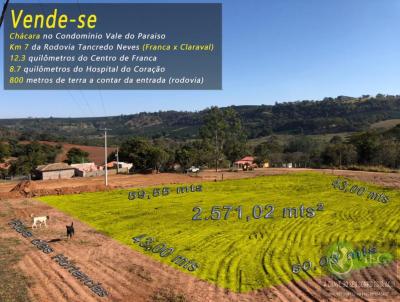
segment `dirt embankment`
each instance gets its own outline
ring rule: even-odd
[[[172,184],[177,183],[193,183],[201,181],[201,178],[194,178],[183,174],[161,173],[162,174],[139,175],[110,175],[108,188],[105,186],[103,177],[65,179],[57,180],[35,181],[23,181],[19,183],[0,183],[0,200],[25,197],[33,197],[51,195],[77,194],[87,192],[94,192],[110,190],[118,188],[144,187],[148,186]]]
[[[146,187],[151,186],[184,183],[197,183],[207,181],[221,181],[231,179],[250,178],[260,176],[276,175],[308,171],[315,171],[321,173],[352,178],[382,186],[396,188],[400,189],[400,173],[389,173],[337,170],[320,169],[322,170],[304,169],[267,168],[265,169],[257,169],[253,171],[243,171],[235,172],[206,170],[196,174],[188,174],[166,173],[143,175],[139,174],[131,175],[109,175],[109,186],[105,187],[103,177],[83,178],[77,178],[61,180],[31,181],[24,181],[20,183],[13,182],[9,183],[0,183],[0,199],[6,199],[52,195],[77,194],[85,192],[93,192],[110,190],[118,188]]]

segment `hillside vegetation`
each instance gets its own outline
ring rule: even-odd
[[[271,105],[232,106],[241,119],[248,138],[253,139],[274,134],[320,134],[344,132],[357,132],[367,130],[372,124],[389,119],[400,119],[400,96],[392,96],[378,95],[374,97],[365,96],[358,98],[347,97],[327,98],[321,101],[303,101],[279,103]],[[92,145],[98,145],[102,144],[100,128],[107,127],[113,129],[110,133],[111,143],[116,143],[129,137],[140,136],[151,138],[158,138],[163,137],[175,140],[184,140],[197,138],[205,117],[209,109],[197,112],[171,111],[162,111],[150,113],[144,112],[136,114],[106,117],[70,118],[46,118],[4,119],[0,120],[0,139],[17,138],[21,140],[41,140],[56,141]]]

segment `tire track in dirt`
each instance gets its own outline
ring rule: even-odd
[[[319,293],[320,295],[324,301],[331,301],[330,296],[332,292],[330,289],[323,288],[323,281],[317,279],[308,272],[305,272],[305,274],[307,274],[310,279],[306,281],[307,283],[312,282],[315,284],[315,293],[318,293],[314,295],[317,296],[318,296]]]
[[[78,296],[83,298],[87,301],[96,301],[93,297],[89,295],[81,289],[79,284],[74,284],[70,282],[67,283],[62,281],[66,278],[60,271],[55,269],[52,264],[47,263],[47,259],[43,259],[43,256],[48,258],[48,255],[37,255],[41,251],[36,251],[33,253],[26,254],[24,261],[18,266],[25,271],[29,272],[30,277],[40,283],[43,282],[47,289],[45,293],[35,293],[39,297],[39,301],[45,301],[51,297],[51,301],[79,301],[74,298]],[[63,296],[62,300],[59,299]]]
[[[293,281],[292,284],[296,287],[301,291],[302,291],[304,295],[312,301],[314,302],[318,302],[319,301],[314,298],[315,293],[313,296],[312,292],[315,292],[317,287],[312,285],[312,280],[307,280],[307,282],[301,282]],[[298,256],[297,259],[298,263],[302,263],[301,262]]]
[[[114,268],[113,266],[109,265],[104,261],[101,262],[96,259],[93,263],[94,267],[88,270],[94,270],[94,268],[98,268],[95,270],[96,278],[100,280],[105,280],[109,278],[109,276],[113,276],[113,287],[110,291],[111,296],[112,294],[113,299],[118,301],[122,299],[127,287],[128,289],[132,284],[132,278],[129,278],[129,275],[122,272]]]

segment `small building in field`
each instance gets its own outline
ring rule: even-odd
[[[293,168],[293,164],[291,163],[284,163],[281,165],[285,168]]]
[[[119,161],[120,162],[114,161],[107,163],[107,168],[110,169],[117,169],[119,173],[129,173],[132,168],[133,168],[133,164],[132,163],[128,163]]]
[[[178,163],[174,163],[169,167],[167,168],[174,171],[182,171],[185,169]]]
[[[257,167],[257,164],[253,161],[255,160],[254,157],[248,156],[247,156],[243,158],[235,162],[234,161],[233,167],[237,169],[250,170],[251,170]]]
[[[65,163],[52,163],[54,164],[40,165],[36,168],[36,176],[40,179],[44,180],[55,179],[68,179],[74,177],[75,173],[75,169],[67,164]]]
[[[124,170],[128,172],[133,168],[133,164],[132,163],[118,162],[117,165],[118,165],[118,169],[121,171],[122,170]]]
[[[269,162],[268,161],[264,161],[262,164],[262,167],[265,168],[269,168],[270,166]]]
[[[99,176],[104,175],[104,171],[103,171],[102,167],[98,167],[94,162],[91,162],[89,163],[71,164],[71,168],[72,166],[75,170],[75,176],[82,177],[88,177]]]

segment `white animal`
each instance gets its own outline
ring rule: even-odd
[[[33,221],[32,228],[36,227],[37,229],[37,223],[39,223],[41,228],[42,224],[44,224],[47,228],[47,223],[46,225],[47,219],[48,221],[50,217],[48,216],[42,216],[34,217],[34,216],[32,213],[31,216],[33,219]]]

